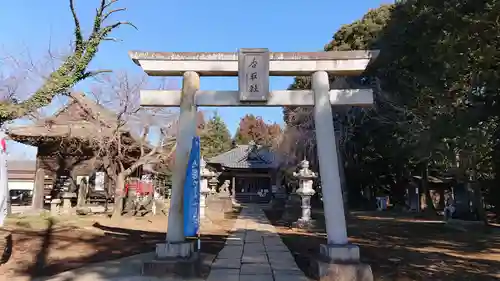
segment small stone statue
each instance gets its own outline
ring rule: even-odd
[[[230,187],[230,182],[229,180],[225,180],[223,184],[219,187],[219,193],[221,194],[228,195],[230,194],[229,185]]]

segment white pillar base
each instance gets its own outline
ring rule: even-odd
[[[180,242],[178,243],[162,243],[156,245],[156,257],[152,260],[145,261],[142,266],[142,276],[153,276],[163,278],[160,280],[168,279],[169,281],[171,277],[177,278],[182,277],[189,278],[201,276],[202,263],[202,259],[199,253],[194,251],[194,242]]]
[[[160,259],[175,258],[189,258],[194,252],[194,242],[181,242],[179,243],[160,243],[156,245],[156,258]]]
[[[315,264],[317,267],[313,272],[320,281],[373,281],[374,279],[370,265],[360,263],[359,256],[359,250],[358,246],[350,244],[344,245],[320,245],[320,251],[322,259],[317,260]]]
[[[352,262],[356,263],[360,261],[360,256],[359,247],[355,245],[351,244],[341,245],[329,245],[322,244],[320,247],[320,255],[326,258],[331,261],[336,262]]]

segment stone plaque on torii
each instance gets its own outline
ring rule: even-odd
[[[240,49],[238,56],[238,79],[240,102],[263,102],[268,99],[269,87],[269,53],[268,49]]]
[[[165,244],[158,244],[156,253],[159,258],[174,257],[186,258],[193,247],[186,242],[183,233],[182,195],[191,139],[196,135],[196,106],[261,106],[270,107],[293,106],[313,106],[318,155],[328,244],[321,247],[321,253],[334,263],[341,261],[339,264],[359,263],[359,248],[348,243],[336,144],[333,140],[335,136],[332,112],[332,106],[369,106],[373,104],[373,89],[330,89],[329,76],[359,76],[378,55],[378,51],[293,52],[270,52],[266,49],[242,49],[236,53],[200,52],[148,52],[132,51],[128,54],[149,76],[183,76],[183,85],[181,91],[141,90],[141,106],[154,107],[180,107],[179,131],[177,137],[176,161],[174,169],[171,201],[169,213],[167,238]],[[269,91],[269,76],[312,76],[312,90],[291,90]],[[200,90],[200,76],[239,76],[239,91],[208,91]]]

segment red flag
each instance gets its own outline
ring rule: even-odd
[[[6,152],[6,141],[5,139],[1,139],[0,142],[1,150],[4,152]]]

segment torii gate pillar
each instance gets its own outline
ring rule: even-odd
[[[181,124],[186,124],[190,129],[178,134],[177,145],[182,148],[176,155],[175,169],[166,243],[157,245],[157,255],[161,257],[181,257],[179,245],[183,244],[182,223],[182,196],[183,182],[174,178],[184,178],[190,149],[189,145],[194,134],[191,121],[192,110],[199,106],[314,106],[314,112],[318,155],[322,183],[324,210],[328,243],[320,248],[321,254],[330,261],[317,263],[320,280],[373,280],[370,266],[359,264],[359,248],[348,243],[342,196],[342,192],[332,112],[332,106],[370,106],[373,102],[373,93],[371,89],[342,89],[330,90],[329,75],[336,76],[360,75],[377,56],[379,51],[354,51],[299,53],[270,53],[265,49],[245,49],[249,52],[244,57],[241,53],[186,53],[130,52],[130,57],[150,76],[177,76],[184,75],[183,91],[141,91],[141,105],[158,107],[181,106]],[[199,76],[231,76],[250,77],[253,81],[240,81],[240,91],[200,91],[198,87],[184,87]],[[267,90],[269,76],[305,76],[312,75],[312,90],[274,91]],[[251,75],[241,75],[247,62],[252,62],[251,67],[258,70],[251,70]]]

